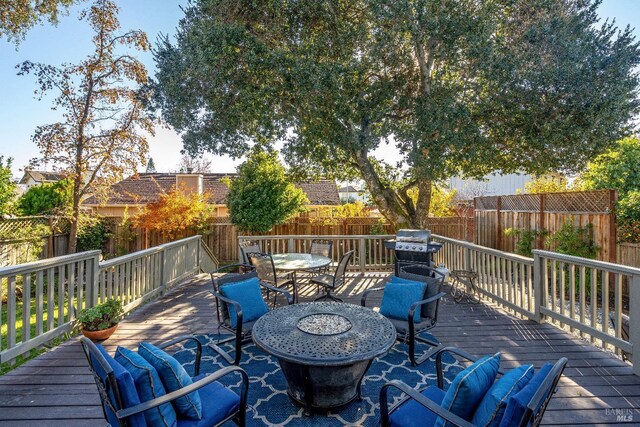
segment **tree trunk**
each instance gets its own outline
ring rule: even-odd
[[[80,181],[77,177],[74,179],[73,202],[72,212],[70,224],[70,228],[68,246],[68,253],[71,254],[75,253],[77,248],[77,240],[78,226],[80,211],[81,194],[80,193]]]

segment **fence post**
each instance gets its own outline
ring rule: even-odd
[[[633,371],[635,375],[640,375],[640,275],[634,274],[632,277],[630,289],[629,314],[630,325],[629,340],[632,346],[632,355]]]
[[[366,258],[366,252],[365,237],[360,237],[359,240],[359,265],[360,271],[361,273],[365,273]]]
[[[502,229],[501,210],[502,200],[501,196],[497,196],[496,205],[496,249],[502,250]]]
[[[471,252],[469,248],[468,247],[464,247],[464,268],[462,269],[469,271],[473,270],[472,266],[471,265]]]
[[[99,268],[100,254],[96,254],[92,259],[91,275],[89,278],[89,285],[90,293],[89,297],[90,307],[94,306],[98,303],[99,289]]]
[[[288,252],[290,253],[294,253],[295,251],[294,238],[292,237],[291,236],[288,240]]]
[[[161,261],[160,286],[161,288],[165,286],[166,284],[166,280],[167,276],[166,271],[166,250],[163,248],[160,253]],[[160,293],[163,294],[163,292]]]
[[[543,269],[543,264],[542,259],[535,249],[533,252],[534,258],[533,272],[534,316],[533,320],[541,324],[543,321],[542,315],[540,309],[543,299],[543,276],[544,278]]]
[[[198,236],[197,240],[196,253],[196,269],[200,271],[204,271],[202,270],[201,261],[201,246],[202,242],[201,240],[201,236]]]

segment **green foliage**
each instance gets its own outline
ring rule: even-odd
[[[0,216],[11,213],[12,207],[12,202],[14,201],[16,194],[16,185],[12,178],[11,166],[13,159],[9,157],[5,163],[4,156],[0,156]]]
[[[584,189],[613,189],[617,190],[621,200],[625,198],[628,193],[635,190],[640,190],[640,141],[637,136],[632,136],[618,141],[614,147],[589,162],[585,170],[580,176]]]
[[[371,228],[369,232],[369,234],[374,235],[382,235],[387,234],[386,226],[387,224],[384,218],[379,218],[377,222]]]
[[[516,236],[515,251],[516,253],[523,256],[532,257],[533,244],[538,237],[547,235],[549,231],[545,230],[512,228],[507,228],[504,232],[507,237]]]
[[[536,178],[532,181],[526,182],[524,188],[524,194],[536,194],[560,192],[570,191],[567,180],[564,177],[544,176]]]
[[[36,24],[45,20],[55,24],[58,22],[58,17],[61,12],[65,13],[69,6],[73,4],[75,0],[40,0],[36,1],[28,0],[0,0],[0,28],[0,37],[4,37],[17,43],[22,39],[27,31]]]
[[[103,250],[109,238],[110,234],[105,224],[101,219],[96,217],[82,215],[79,223],[77,248],[78,252],[93,250]]]
[[[156,171],[155,163],[153,159],[153,158],[150,157],[147,164],[145,173],[155,173]]]
[[[89,331],[97,331],[107,329],[117,324],[123,318],[123,310],[120,300],[114,299],[109,299],[104,302],[93,307],[82,310],[77,317],[77,321],[82,325],[82,329]]]
[[[419,226],[429,212],[429,191],[418,204],[405,195],[407,188],[458,174],[478,177],[495,170],[543,174],[550,170],[578,170],[591,158],[628,133],[638,109],[639,76],[633,70],[640,60],[640,50],[630,28],[619,30],[610,23],[598,23],[597,1],[538,0],[520,1],[420,1],[359,0],[335,2],[284,0],[275,2],[240,2],[229,0],[195,0],[186,7],[174,41],[164,37],[157,47],[156,100],[166,121],[182,133],[186,151],[195,154],[203,150],[239,157],[255,144],[284,141],[283,154],[295,173],[349,178],[356,175],[365,180],[373,200],[392,224],[407,223]],[[382,162],[371,153],[392,140],[402,157],[399,167],[377,168]],[[389,169],[403,173],[385,175]]]
[[[70,207],[73,201],[73,182],[67,178],[54,183],[46,183],[32,187],[19,198],[17,205],[19,210],[25,215],[35,215],[50,214],[66,210]]]
[[[593,224],[588,224],[583,227],[575,225],[571,219],[563,223],[560,229],[551,235],[546,243],[548,247],[554,247],[556,252],[569,255],[591,259],[595,258],[600,248],[595,245],[594,237]]]
[[[456,189],[448,190],[440,187],[432,183],[431,188],[431,196],[429,212],[430,212],[430,216],[437,217],[450,217],[455,215],[455,203]],[[417,204],[419,192],[415,187],[408,190],[407,193],[412,200]]]
[[[285,222],[304,210],[304,205],[309,203],[303,191],[295,186],[287,177],[285,169],[278,159],[278,155],[274,152],[254,151],[249,156],[246,161],[238,167],[238,177],[227,182],[229,189],[227,203],[231,222],[243,230],[258,233],[268,232],[275,226]]]

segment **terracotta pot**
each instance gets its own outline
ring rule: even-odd
[[[103,341],[107,339],[115,332],[119,325],[117,324],[107,329],[96,331],[90,331],[82,330],[83,335],[95,342],[98,341]]]

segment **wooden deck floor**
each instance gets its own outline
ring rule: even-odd
[[[456,304],[447,299],[441,307],[439,324],[432,332],[445,344],[460,347],[474,354],[480,355],[503,351],[503,367],[526,363],[540,364],[566,356],[569,362],[558,391],[544,417],[543,424],[570,425],[607,425],[619,423],[640,425],[640,377],[634,376],[629,366],[608,354],[552,326],[519,319],[489,305]],[[0,426],[18,426],[27,425],[72,427],[79,426],[104,425],[96,389],[77,340],[72,340],[32,360],[0,378]],[[134,346],[141,340],[160,342],[182,334],[203,334],[216,327],[212,311],[212,298],[208,292],[209,283],[201,278],[196,278],[157,301],[142,308],[122,322],[117,332],[107,343],[112,352],[117,345]],[[378,285],[386,273],[372,273],[362,276],[354,274],[340,295],[350,302],[359,303],[359,297],[366,288]],[[632,422],[617,420],[617,415],[632,415]],[[302,292],[302,300],[312,296],[314,290],[308,289]]]

